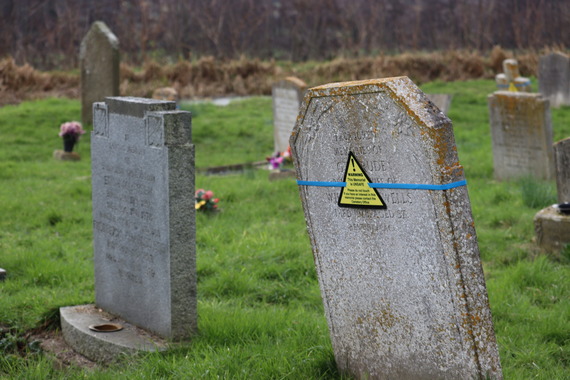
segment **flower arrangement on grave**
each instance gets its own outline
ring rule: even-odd
[[[269,164],[268,168],[271,170],[277,170],[281,169],[283,165],[287,164],[292,162],[291,154],[291,150],[290,146],[283,152],[276,152],[273,156],[269,157],[266,158]]]
[[[199,211],[206,212],[212,212],[218,210],[218,206],[219,198],[214,198],[214,193],[210,190],[198,189],[195,193],[195,209]]]
[[[63,138],[64,146],[64,151],[69,153],[73,151],[74,146],[78,141],[81,135],[85,133],[85,129],[84,131],[80,122],[74,121],[66,122],[60,125],[60,129],[59,136]]]

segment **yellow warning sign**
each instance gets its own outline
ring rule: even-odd
[[[376,189],[367,185],[371,182],[352,152],[349,152],[348,160],[345,172],[344,179],[346,186],[341,189],[338,204],[341,207],[374,208],[386,209],[386,205]]]

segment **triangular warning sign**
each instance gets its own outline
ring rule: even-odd
[[[364,171],[352,152],[349,152],[348,159],[344,176],[344,182],[346,182],[346,186],[341,189],[341,192],[339,197],[338,206],[343,207],[369,208],[386,209],[387,207],[385,203],[375,188],[371,188],[368,184],[371,182],[368,176]]]

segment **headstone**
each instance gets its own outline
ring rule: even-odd
[[[335,357],[340,370],[362,379],[441,379],[502,378],[501,371],[478,247],[463,170],[458,160],[451,121],[428,101],[426,96],[406,77],[331,84],[309,89],[290,141],[302,200]]]
[[[452,97],[451,95],[447,94],[426,94],[430,101],[433,103],[446,115],[448,114],[450,108]]]
[[[555,159],[556,175],[558,198],[558,202],[561,203],[570,202],[570,137],[555,143],[554,146],[554,153]]]
[[[518,92],[531,92],[531,83],[529,79],[525,77],[521,77],[519,71],[518,62],[514,59],[507,59],[503,61],[503,69],[504,73],[500,73],[496,75],[495,79],[498,89],[503,91]]]
[[[570,57],[564,53],[556,52],[540,57],[538,69],[539,85],[539,92],[548,98],[552,107],[559,107],[562,105],[570,105]]]
[[[110,30],[105,23],[98,21],[93,23],[90,29],[81,42],[80,49],[81,91],[82,113],[82,121],[83,125],[91,125],[93,120],[92,115],[93,102],[101,102],[108,96],[119,96],[119,90],[120,73],[119,68],[119,43],[117,38]]]
[[[554,145],[554,149],[558,198],[558,204],[550,206],[540,211],[535,215],[534,222],[537,245],[545,251],[553,252],[560,251],[566,244],[570,244],[570,137],[558,142]]]
[[[275,83],[272,87],[273,110],[274,120],[274,146],[275,152],[283,152],[287,150],[289,145],[289,138],[297,117],[302,99],[307,86],[301,79],[294,77],[288,77],[283,80]]]
[[[7,273],[5,269],[0,268],[0,281],[4,281],[6,277]]]
[[[520,92],[498,91],[488,96],[494,167],[494,173],[497,180],[504,180],[527,176],[532,176],[538,179],[550,180],[554,178],[554,170],[552,140],[552,129],[549,103],[541,94]]]
[[[97,306],[134,324],[169,339],[181,339],[189,337],[196,327],[195,218],[194,195],[194,148],[191,142],[190,112],[176,111],[174,102],[125,97],[108,97],[104,103],[94,103],[94,129],[92,133],[92,176],[95,278],[95,293]]]

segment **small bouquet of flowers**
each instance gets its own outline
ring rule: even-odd
[[[272,170],[279,170],[285,163],[290,162],[291,162],[291,149],[289,146],[286,151],[282,152],[276,152],[273,156],[269,157],[266,158],[269,164],[269,169]]]
[[[86,133],[85,132],[82,127],[81,123],[76,121],[72,121],[61,124],[60,129],[59,136],[63,138],[64,146],[64,152],[72,152],[74,146],[77,142],[82,134]]]
[[[214,193],[210,190],[198,189],[195,193],[195,209],[199,211],[208,212],[218,211],[218,206],[219,198],[214,198]]]

